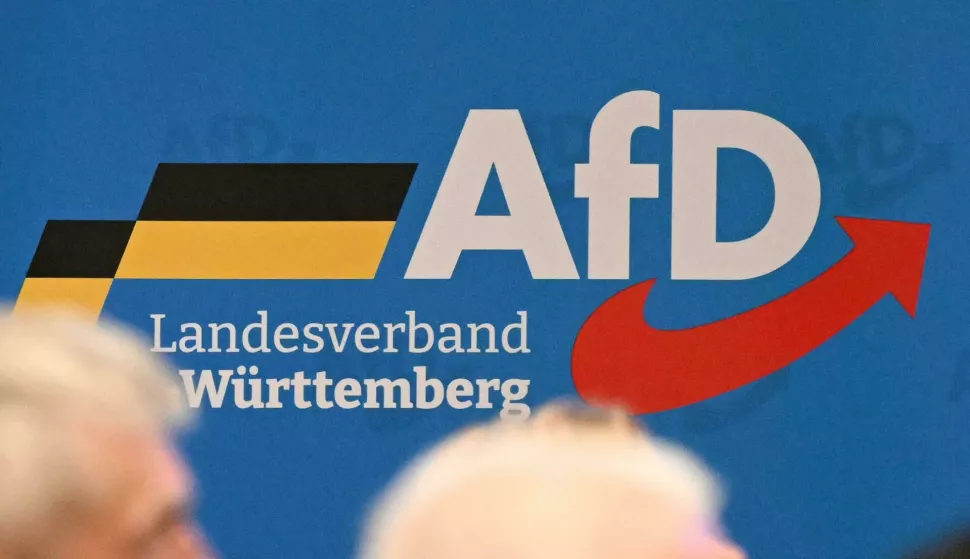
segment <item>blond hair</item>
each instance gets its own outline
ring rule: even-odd
[[[82,426],[98,424],[107,428],[140,429],[160,434],[187,424],[190,414],[168,365],[152,354],[140,336],[119,325],[103,321],[98,324],[65,311],[45,311],[0,313],[0,544],[41,528],[64,502],[81,498],[91,473],[80,455]]]
[[[525,558],[550,554],[552,545],[562,545],[557,557],[584,557],[578,541],[596,537],[588,532],[614,529],[602,523],[622,512],[614,509],[620,501],[638,499],[664,506],[677,506],[700,519],[716,521],[722,500],[718,483],[701,462],[681,448],[650,436],[636,420],[618,409],[597,409],[558,402],[540,409],[527,420],[502,420],[461,431],[413,462],[394,482],[378,502],[366,524],[360,559],[435,559],[449,555],[477,557],[509,549],[510,543],[496,540],[517,539],[517,545],[534,546],[532,550],[517,548],[516,553]],[[563,522],[576,524],[575,530],[562,527]],[[574,507],[579,498],[589,507]]]

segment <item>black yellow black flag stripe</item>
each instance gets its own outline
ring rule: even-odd
[[[17,301],[16,309],[55,304],[76,306],[92,316],[99,316],[114,279],[372,279],[375,275],[417,167],[409,164],[159,164],[136,221],[47,221]]]

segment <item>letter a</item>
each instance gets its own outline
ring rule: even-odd
[[[447,279],[451,277],[463,250],[521,250],[534,279],[578,279],[578,273],[519,112],[515,110],[471,110],[465,123],[405,275],[405,279]],[[509,211],[509,216],[478,216],[476,212],[494,164]]]

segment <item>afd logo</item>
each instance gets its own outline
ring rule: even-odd
[[[47,222],[17,302],[17,308],[68,301],[98,317],[115,279],[373,279],[417,168],[416,164],[160,164],[136,220]],[[930,232],[929,225],[851,218],[837,218],[856,245],[852,251],[818,278],[774,301],[731,318],[686,330],[668,331],[651,327],[643,311],[655,278],[628,287],[599,306],[579,330],[572,354],[572,375],[579,394],[589,401],[623,402],[637,413],[657,412],[701,401],[753,382],[796,361],[846,327],[889,292],[914,316]],[[793,131],[776,120],[754,112],[673,110],[671,280],[746,280],[769,274],[789,262],[804,246],[818,221],[821,197],[820,177],[809,150]],[[474,110],[469,113],[407,269],[405,279],[450,279],[464,250],[521,250],[534,279],[575,280],[580,278],[520,114],[514,110]],[[659,198],[659,165],[630,163],[632,133],[643,127],[660,130],[660,95],[647,91],[632,91],[609,101],[596,116],[590,130],[589,161],[575,166],[575,195],[589,200],[587,279],[629,280],[630,204],[634,198]],[[774,186],[774,208],[766,225],[749,239],[724,243],[716,240],[717,150],[727,148],[742,149],[758,157],[769,168]],[[506,216],[476,216],[489,174],[494,167],[509,210]]]
[[[915,315],[930,230],[928,225],[842,217],[837,220],[855,242],[855,248],[827,271],[800,288],[772,302],[728,319],[680,331],[663,331],[650,326],[643,312],[654,278],[621,291],[594,311],[580,330],[573,347],[572,376],[579,394],[589,401],[624,402],[637,413],[659,412],[708,399],[758,380],[798,360],[849,325],[888,293],[892,293],[911,316]],[[750,111],[673,111],[671,262],[671,280],[747,280],[769,274],[789,262],[804,246],[816,226],[822,197],[818,172],[810,152],[794,132],[770,117]],[[521,250],[534,278],[567,280],[580,278],[518,111],[472,111],[466,122],[407,271],[406,278],[449,279],[463,250]],[[596,115],[590,130],[589,161],[575,166],[575,196],[589,199],[588,279],[629,279],[631,199],[659,197],[659,165],[630,163],[631,135],[640,127],[660,130],[660,95],[636,90],[613,99]],[[717,185],[717,150],[724,148],[742,149],[756,156],[769,168],[774,186],[774,207],[768,221],[758,233],[741,241],[721,242],[716,239]],[[493,166],[503,189],[509,212],[508,216],[479,216],[475,214]]]

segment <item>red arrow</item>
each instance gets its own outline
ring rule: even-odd
[[[925,257],[929,241],[930,225],[841,217],[837,220],[853,240],[856,247],[828,270],[798,289],[764,305],[723,320],[683,330],[659,330],[646,323],[643,307],[656,280],[649,280],[620,291],[592,313],[579,332],[572,350],[572,373],[576,390],[587,402],[625,404],[632,413],[659,412],[699,402],[754,382],[796,361],[848,326],[890,292],[911,316],[915,316]]]

